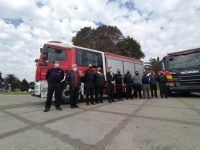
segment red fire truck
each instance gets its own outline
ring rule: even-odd
[[[82,78],[84,76],[84,72],[88,69],[88,64],[92,64],[95,72],[97,67],[101,67],[105,76],[106,76],[106,71],[109,66],[113,67],[113,72],[116,73],[118,68],[119,69],[121,70],[122,74],[125,74],[127,70],[131,70],[129,71],[134,75],[135,71],[138,70],[141,76],[143,73],[143,63],[141,60],[134,58],[119,55],[107,52],[104,52],[96,50],[81,47],[67,44],[61,42],[55,41],[51,41],[44,44],[43,48],[40,49],[40,55],[39,59],[36,60],[37,65],[35,78],[36,82],[34,93],[35,96],[44,97],[46,97],[47,93],[47,82],[45,77],[46,73],[49,68],[53,67],[53,61],[58,61],[60,65],[61,68],[66,72],[72,69],[72,64],[77,64],[78,68],[79,73],[80,72]],[[68,101],[69,96],[67,90],[63,84],[62,100],[63,99],[64,101]],[[83,99],[84,93],[84,83],[82,83],[81,86],[80,94]]]

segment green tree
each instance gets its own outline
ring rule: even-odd
[[[20,86],[20,90],[23,91],[28,91],[29,87],[29,83],[25,80],[27,79],[23,79]]]
[[[115,26],[110,26],[102,25],[104,26],[99,26],[95,31],[95,47],[97,50],[110,52],[114,53],[118,53],[117,50],[118,50],[116,46],[119,41],[124,38],[124,37],[120,30]]]
[[[127,37],[125,38],[120,30],[115,26],[102,25],[95,29],[93,29],[90,27],[86,27],[82,28],[79,32],[77,32],[76,36],[72,38],[72,41],[74,45],[80,46],[88,48],[95,49],[102,51],[110,52],[127,56],[131,57],[142,58],[144,57],[144,53],[142,52],[140,44],[137,41],[130,37]]]
[[[161,61],[159,57],[155,58],[153,58],[149,59],[149,62],[146,62],[144,68],[146,72],[148,72],[155,71],[153,72],[158,73],[162,68],[162,59]]]
[[[21,82],[14,74],[7,74],[5,78],[6,84],[11,84],[12,86],[12,90],[14,90],[20,88]]]
[[[95,43],[95,32],[94,32],[95,30],[90,27],[85,27],[81,29],[76,35],[76,36],[72,38],[72,41],[74,45],[76,45],[88,48],[96,48],[94,47]]]
[[[135,40],[132,38],[128,36],[128,37],[125,38],[117,43],[117,47],[120,51],[120,54],[125,55],[131,57],[140,58],[144,58],[145,56],[141,49],[141,47],[139,43]]]
[[[35,83],[36,82],[29,82],[29,88],[34,89]]]

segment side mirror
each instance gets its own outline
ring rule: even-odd
[[[41,53],[43,49],[41,47],[40,49],[40,53]]]
[[[37,59],[35,59],[35,63],[38,63],[40,61]]]
[[[46,60],[48,57],[48,53],[43,53],[42,55],[42,59]]]

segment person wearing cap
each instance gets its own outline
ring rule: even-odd
[[[129,69],[126,74],[124,76],[124,83],[126,86],[126,95],[127,101],[130,97],[130,99],[134,98],[132,96],[132,74],[131,76]]]
[[[158,76],[157,80],[159,84],[160,92],[160,96],[162,99],[164,95],[166,99],[167,97],[168,99],[167,87],[166,83],[167,85],[167,79],[163,72],[164,71],[161,71],[159,76]]]
[[[116,86],[117,96],[117,97],[120,101],[122,97],[122,89],[123,79],[123,75],[121,73],[120,69],[118,69],[116,74],[114,75],[115,79]]]
[[[107,74],[106,72],[106,76],[108,83],[108,92],[109,98],[108,102],[110,103],[115,102],[114,97],[114,90],[115,82],[114,73],[112,71],[112,67],[109,67],[108,70]]]
[[[99,66],[97,69],[97,73],[95,75],[95,99],[96,103],[103,103],[103,93],[105,82],[105,77],[103,73],[102,72],[101,68]]]
[[[88,67],[88,69],[85,73],[84,78],[86,90],[86,105],[90,105],[90,103],[93,105],[95,105],[94,98],[93,98],[95,86],[95,74],[92,68],[92,64],[89,64]]]
[[[78,71],[77,70],[77,65],[75,64],[72,65],[72,70],[66,74],[66,78],[65,79],[67,87],[68,91],[69,89],[70,101],[70,106],[73,110],[73,108],[78,108],[79,106],[77,104],[79,93],[80,88],[81,84],[80,79],[80,75]]]
[[[142,98],[142,93],[141,95],[142,85],[142,80],[141,76],[140,76],[138,71],[135,71],[135,76],[133,78],[133,82],[134,92],[134,96],[137,100],[138,96],[141,100]]]
[[[48,83],[48,88],[47,97],[45,105],[45,108],[44,112],[48,112],[50,109],[52,102],[52,98],[54,91],[55,93],[55,104],[56,110],[62,110],[61,106],[60,108],[61,98],[61,82],[64,78],[64,72],[60,67],[59,63],[56,60],[54,63],[54,67],[49,69],[48,70],[46,74],[46,79]]]

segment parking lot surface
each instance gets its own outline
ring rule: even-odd
[[[67,105],[62,105],[63,111],[56,111],[53,105],[50,112],[44,113],[44,99],[28,96],[0,96],[0,150],[104,150],[102,149],[109,150],[200,150],[200,96],[196,95],[190,95],[188,96],[174,96],[167,99],[133,100],[127,100],[109,103],[105,100],[103,104],[101,104],[86,106],[84,102],[79,104],[80,108],[76,109],[72,109]]]

